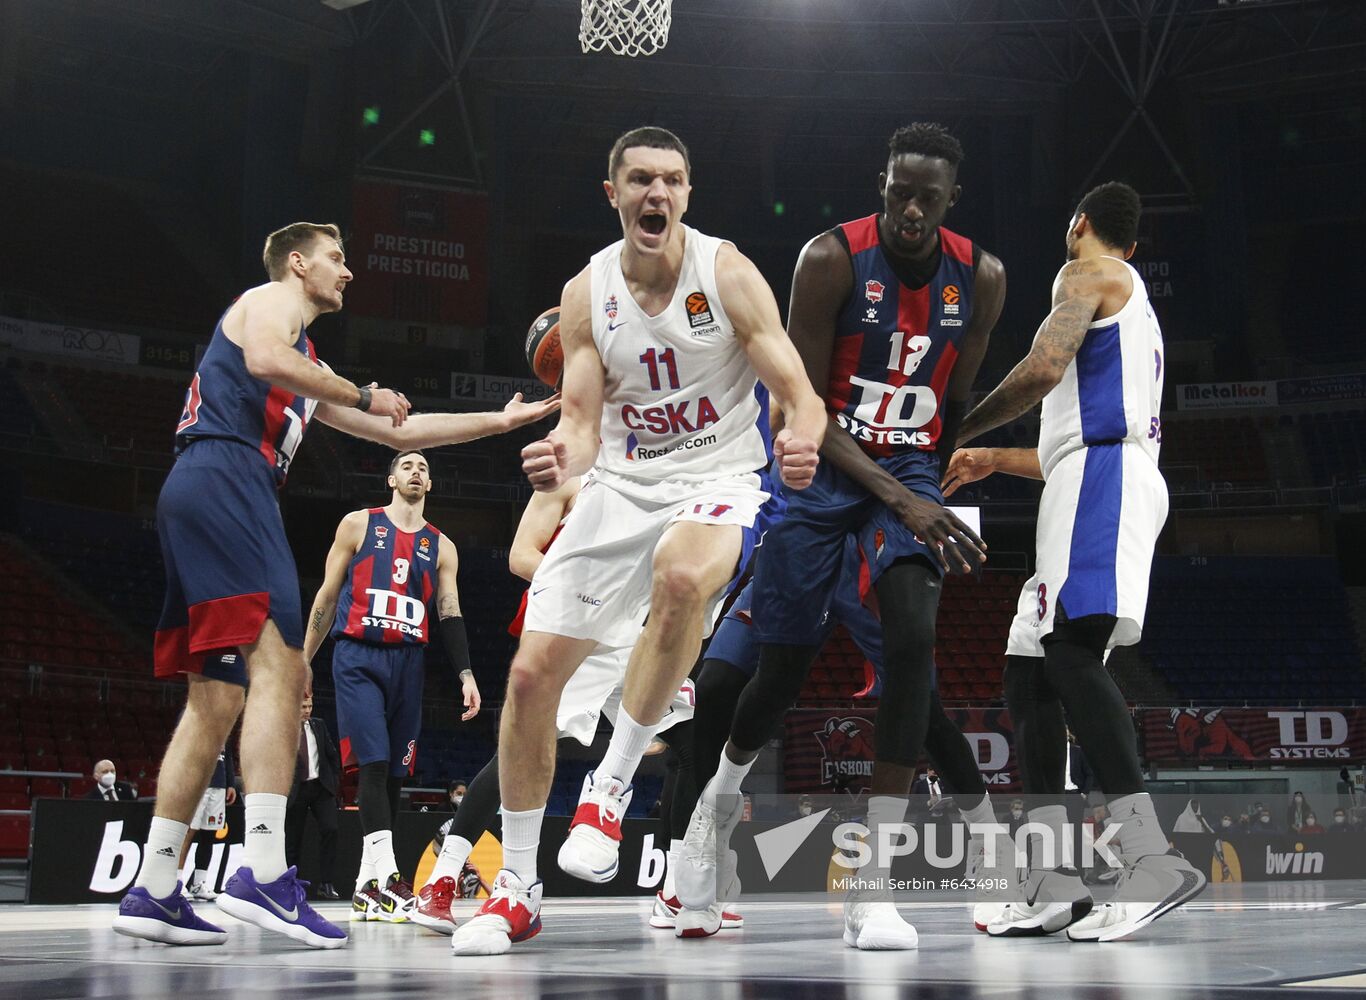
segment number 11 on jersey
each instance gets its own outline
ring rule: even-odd
[[[658,353],[655,348],[650,348],[639,357],[639,361],[647,367],[649,374],[651,389],[658,392],[661,388],[661,383],[659,370],[661,366],[665,369],[668,378],[669,388],[676,390],[680,388],[680,384],[673,347]]]

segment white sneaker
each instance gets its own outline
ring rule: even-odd
[[[1022,899],[1008,907],[998,919],[988,924],[987,931],[990,935],[999,937],[1038,936],[1055,933],[1084,918],[1094,906],[1094,901],[1075,868],[1060,868],[1055,870],[1037,870],[1031,872],[1022,889]]]
[[[704,911],[718,901],[718,886],[727,886],[726,898],[733,899],[738,896],[739,886],[735,876],[735,853],[729,849],[729,837],[741,818],[744,798],[739,794],[723,797],[722,811],[708,804],[712,781],[709,781],[698,801],[689,823],[682,846],[678,853],[678,866],[675,876],[677,896],[685,909]]]
[[[216,900],[218,896],[217,892],[213,890],[207,882],[193,882],[186,887],[185,894],[194,901],[203,901],[207,902]]]
[[[658,929],[677,929],[677,918],[684,909],[676,896],[665,898],[661,889],[656,895],[649,920],[649,926]],[[720,921],[717,929],[734,929],[743,927],[743,916],[736,912],[724,910],[718,902],[715,907],[719,912]],[[676,935],[681,937],[704,936],[684,933]],[[692,922],[690,917],[685,923]]]
[[[989,868],[986,863],[985,840],[984,835],[971,835],[968,845],[968,856],[965,877],[976,882],[975,901],[972,912],[974,927],[978,932],[987,932],[989,925],[1003,917],[1012,900],[1019,897],[1018,871],[1015,866],[1014,843],[1006,833],[996,834],[993,863]]]
[[[543,885],[539,879],[528,887],[513,873],[505,869],[499,872],[491,887],[491,894],[472,918],[457,928],[452,936],[452,954],[461,956],[499,955],[508,952],[513,944],[533,937],[541,931],[539,911],[542,899]]]
[[[621,822],[631,801],[633,788],[606,773],[599,778],[591,771],[585,777],[580,799],[567,837],[558,854],[558,866],[569,875],[593,883],[607,883],[617,875],[619,863],[618,857],[621,838]]]
[[[1069,940],[1110,942],[1127,937],[1199,894],[1208,882],[1206,876],[1175,851],[1163,854],[1145,856],[1125,868],[1119,878],[1114,899],[1068,930]]]
[[[845,927],[843,938],[845,945],[862,950],[912,950],[918,947],[918,936],[915,928],[903,919],[892,902],[884,899],[876,899],[852,891],[846,898],[844,905],[844,919]]]

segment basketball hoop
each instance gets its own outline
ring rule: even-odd
[[[666,46],[671,22],[671,0],[581,0],[582,13],[579,37],[582,51],[586,53],[607,49],[614,54],[632,57],[651,55]]]

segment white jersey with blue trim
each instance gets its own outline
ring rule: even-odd
[[[595,253],[590,265],[590,302],[593,337],[606,372],[597,468],[635,480],[700,482],[759,471],[767,465],[768,418],[756,392],[757,379],[720,300],[715,279],[715,260],[723,241],[685,226],[684,254],[675,293],[668,306],[656,316],[648,316],[634,299],[620,267],[624,240]]]
[[[1133,291],[1119,312],[1091,323],[1081,346],[1059,383],[1043,398],[1038,453],[1045,480],[1061,458],[1081,448],[1095,445],[1125,443],[1138,445],[1156,466],[1161,442],[1160,405],[1163,381],[1163,342],[1160,326],[1152,309],[1143,280],[1133,267],[1122,261],[1130,274]]]

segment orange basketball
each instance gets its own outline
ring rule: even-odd
[[[538,316],[529,329],[525,345],[525,353],[529,366],[538,379],[549,386],[558,387],[563,372],[563,354],[560,335],[560,310],[556,307],[544,312]]]

